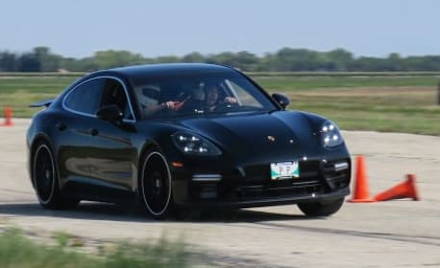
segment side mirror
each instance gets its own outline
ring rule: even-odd
[[[290,100],[286,95],[278,93],[274,93],[273,95],[272,93],[272,97],[284,110],[290,104]]]
[[[98,110],[97,114],[96,114],[99,119],[110,122],[114,123],[122,121],[123,117],[123,114],[117,105],[109,105],[103,107]]]

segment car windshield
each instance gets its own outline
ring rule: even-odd
[[[144,80],[135,87],[136,95],[143,114],[143,118],[157,118],[181,116],[216,114],[231,114],[245,112],[261,112],[270,111],[276,109],[275,105],[268,98],[265,94],[246,78],[237,73],[199,73],[195,74],[184,74],[180,75],[151,77]]]

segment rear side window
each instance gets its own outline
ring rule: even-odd
[[[105,79],[97,79],[88,81],[75,88],[67,97],[65,101],[65,106],[70,109],[74,110],[74,111],[92,115],[96,115],[97,112],[100,106],[103,89],[105,83]]]

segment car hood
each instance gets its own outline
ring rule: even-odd
[[[289,159],[302,157],[314,154],[321,150],[320,142],[314,131],[312,124],[301,112],[289,112],[283,111],[279,112],[254,114],[219,116],[206,116],[197,118],[185,119],[180,119],[175,122],[183,127],[208,138],[218,145],[224,152],[241,159],[248,159],[251,161],[258,161],[269,158],[275,161],[285,161]]]

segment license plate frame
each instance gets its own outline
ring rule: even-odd
[[[270,176],[272,181],[281,180],[293,179],[301,177],[300,176],[299,161],[288,161],[284,162],[272,163],[270,165]]]

